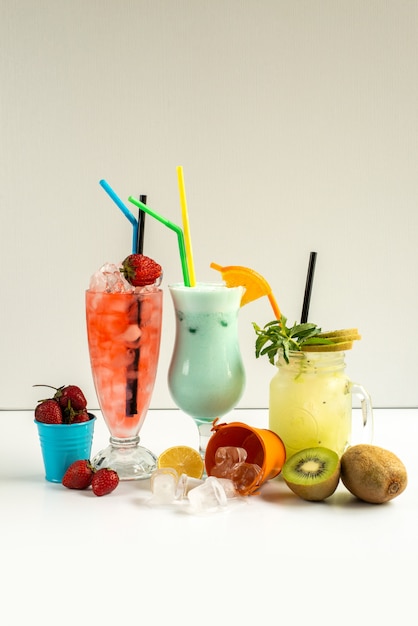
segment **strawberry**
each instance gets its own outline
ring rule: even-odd
[[[77,460],[68,467],[62,479],[62,484],[69,489],[78,489],[80,490],[85,489],[91,485],[95,471],[89,460]]]
[[[49,424],[63,424],[63,416],[61,408],[59,404],[56,400],[52,399],[47,399],[39,402],[35,409],[35,418],[37,421]]]
[[[44,385],[38,384],[32,386],[37,387],[47,387],[55,390],[56,393],[54,394],[53,399],[57,400],[63,409],[70,407],[76,411],[85,409],[87,406],[87,402],[83,393],[79,387],[75,385],[64,385],[58,388],[50,385]]]
[[[59,387],[56,391],[54,398],[59,401],[60,406],[64,409],[68,408],[69,406],[76,411],[82,410],[87,407],[87,402],[85,397],[83,393],[79,387],[75,385],[66,385],[68,386]]]
[[[71,401],[66,408],[62,409],[63,417],[63,423],[68,424],[78,423],[85,422],[89,421],[90,417],[88,413],[87,409],[84,409],[76,411],[71,407]]]
[[[116,471],[109,468],[102,468],[97,470],[93,477],[92,483],[92,489],[95,495],[100,496],[106,495],[112,492],[118,486],[119,482],[119,477]]]
[[[72,411],[72,419],[70,419],[70,423],[79,423],[86,422],[90,420],[90,417],[86,409],[78,411]]]
[[[120,270],[129,283],[134,286],[144,286],[152,284],[162,275],[162,267],[150,258],[141,254],[130,254],[122,263],[122,267]]]

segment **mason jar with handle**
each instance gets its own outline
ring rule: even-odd
[[[283,353],[279,353],[277,364],[278,371],[270,382],[269,403],[269,428],[279,435],[285,445],[287,458],[302,449],[319,446],[329,448],[342,455],[351,442],[352,430],[352,396],[360,398],[362,411],[363,429],[362,435],[363,443],[371,443],[373,434],[373,415],[371,399],[364,387],[349,380],[345,372],[345,353],[340,351],[330,352],[314,352],[290,351],[288,363],[284,358]]]

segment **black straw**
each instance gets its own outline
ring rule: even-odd
[[[137,400],[138,392],[138,376],[133,374],[138,373],[140,354],[140,349],[139,346],[133,349],[133,360],[130,366],[128,367],[126,389],[126,416],[129,417],[136,415],[138,412]],[[143,254],[144,239],[145,217],[146,213],[141,209],[138,210],[138,229],[136,247],[136,254]],[[141,305],[139,297],[137,302],[138,312],[137,310],[138,327],[141,323]],[[147,195],[140,195],[139,200],[145,205],[147,200]],[[132,369],[133,375],[129,377],[129,369]]]
[[[305,291],[302,311],[301,318],[301,323],[306,323],[308,320],[309,309],[312,289],[313,280],[314,276],[317,253],[312,251],[310,254],[309,263],[306,281]]]
[[[132,349],[131,354],[132,359],[126,370],[126,417],[131,417],[137,415],[138,411],[141,407],[138,407],[138,396],[140,349],[140,338],[137,339],[137,347]],[[137,308],[137,312],[136,316],[138,321],[138,327],[141,328],[141,299],[139,295],[135,301],[135,305]]]
[[[146,213],[141,209],[139,209],[138,214],[138,230],[137,243],[136,250],[137,254],[143,254],[144,240],[145,219]],[[143,204],[147,204],[147,195],[140,195],[139,199]]]

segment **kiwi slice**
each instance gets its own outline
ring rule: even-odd
[[[352,349],[353,341],[344,341],[330,344],[302,344],[302,350],[306,352],[327,352],[346,351]]]
[[[349,329],[344,329],[332,331],[322,332],[317,336],[331,339],[339,338],[347,340],[351,340],[362,339],[358,332],[358,328],[351,328]]]
[[[336,489],[340,478],[340,459],[337,453],[330,449],[323,447],[313,447],[299,451],[287,459],[282,469],[282,475],[286,483],[293,492],[304,500],[313,501],[321,501],[332,495]]]
[[[323,352],[344,351],[351,350],[353,346],[353,342],[361,339],[361,336],[356,328],[351,328],[325,332],[323,332],[317,335],[316,339],[323,339],[333,341],[329,344],[325,343],[323,344],[317,343],[311,344],[307,343],[302,345],[302,350],[306,352]]]

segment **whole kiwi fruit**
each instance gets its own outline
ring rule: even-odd
[[[405,489],[407,485],[407,471],[401,460],[392,452],[378,446],[367,444],[359,444],[348,448],[341,458],[341,479],[346,488],[355,496],[364,502],[379,504],[386,502],[400,495]]]
[[[287,459],[282,469],[282,475],[286,483],[291,490],[302,499],[310,501],[321,501],[333,494],[337,487],[340,476],[340,459],[337,453],[330,449],[323,447],[313,447],[299,451]]]

